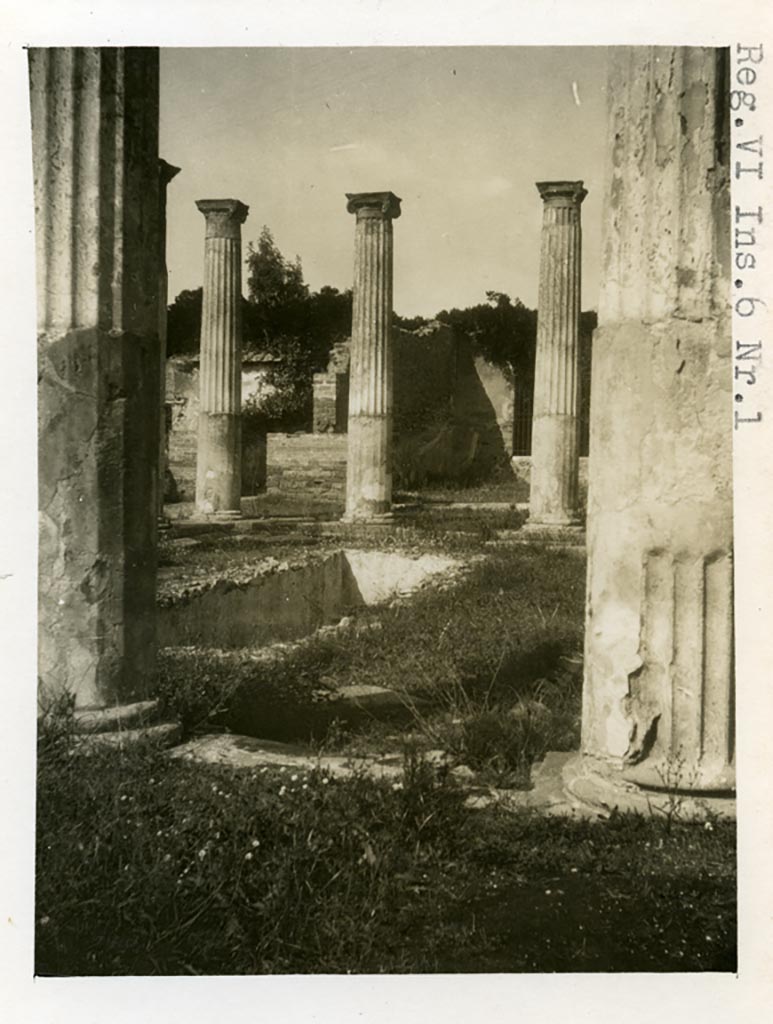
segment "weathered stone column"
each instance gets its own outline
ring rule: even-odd
[[[572,793],[590,801],[645,806],[655,789],[670,788],[703,793],[731,792],[734,787],[733,592],[731,450],[731,364],[728,153],[729,119],[723,51],[705,48],[636,48],[616,51],[609,72],[608,162],[599,327],[594,338],[588,524],[589,558],[581,760],[564,773]]]
[[[131,702],[148,694],[155,668],[156,494],[159,424],[158,286],[159,282],[158,51],[144,48],[54,48],[29,50],[36,223],[39,371],[39,618],[39,675],[41,700],[69,691],[81,708]]]
[[[544,204],[538,300],[536,357],[531,458],[530,507],[529,526],[541,528],[572,526],[578,523],[578,479],[579,457],[578,434],[578,348],[581,284],[581,204],[587,193],[581,181],[554,181],[536,183]]]
[[[200,400],[196,488],[196,508],[199,513],[233,517],[240,516],[241,480],[241,355],[242,351],[241,226],[248,214],[248,207],[236,199],[199,200],[196,205],[206,218],[205,260],[200,359]]]
[[[393,235],[392,220],[400,215],[400,199],[390,192],[347,194],[348,212],[356,214],[352,336],[349,395],[347,475],[345,520],[371,520],[391,515],[392,483],[391,457],[392,435],[392,370],[391,329],[393,274]]]
[[[159,274],[158,297],[158,330],[160,346],[160,419],[159,442],[158,499],[159,527],[168,526],[163,514],[164,506],[164,490],[167,465],[166,412],[166,361],[168,286],[168,273],[166,261],[166,235],[167,185],[181,170],[162,159],[159,162]]]

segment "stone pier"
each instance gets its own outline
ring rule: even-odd
[[[732,430],[729,217],[729,115],[724,51],[705,48],[635,48],[616,50],[611,60],[608,87],[608,161],[599,326],[594,340],[588,511],[588,576],[581,756],[568,764],[563,774],[570,793],[589,804],[644,808],[657,804],[659,790],[679,790],[689,798],[685,808],[701,810],[696,795],[730,809],[735,785],[731,435]]]
[[[248,207],[235,199],[199,200],[196,205],[206,219],[204,281],[200,357],[200,397],[195,504],[198,514],[235,518],[240,515],[241,483],[241,357],[242,353],[241,226],[248,214]]]
[[[159,276],[158,51],[145,48],[34,48],[29,51],[37,263],[39,388],[39,678],[41,703],[63,692],[73,694],[78,708],[98,707],[141,700],[150,690],[155,669],[156,637],[155,608],[159,387],[158,298]]]
[[[164,517],[164,486],[167,467],[166,406],[166,353],[167,331],[168,273],[166,261],[166,243],[167,235],[166,226],[167,186],[181,170],[162,159],[159,162],[159,274],[158,297],[158,329],[160,348],[160,419],[159,442],[158,499],[159,528],[165,528],[168,524]]]
[[[391,335],[393,272],[393,219],[400,216],[400,199],[391,192],[347,194],[348,212],[356,214],[352,336],[348,420],[348,446],[345,521],[376,520],[391,516],[392,486],[391,462],[393,397]]]
[[[587,194],[582,181],[552,181],[536,183],[544,205],[539,279],[530,494],[529,528],[548,531],[577,525],[579,521],[578,343],[581,289],[581,204]]]

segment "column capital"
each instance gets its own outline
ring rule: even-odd
[[[158,162],[159,168],[159,179],[162,187],[168,184],[180,172],[181,168],[172,165],[160,157]]]
[[[400,205],[402,200],[390,191],[381,192],[346,193],[347,203],[347,212],[356,213],[358,220],[362,217],[371,218],[388,218],[395,219],[400,216],[401,210]]]
[[[583,186],[583,181],[561,181],[545,181],[537,182],[536,186],[544,203],[554,206],[574,206],[579,207],[588,193]]]
[[[232,199],[204,199],[196,201],[196,206],[206,219],[206,238],[240,238],[240,226],[245,221],[249,211],[249,207],[238,200]]]

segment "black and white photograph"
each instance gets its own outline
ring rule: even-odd
[[[71,980],[214,979],[393,979],[486,983],[628,978],[641,999],[648,983],[736,986],[766,961],[749,935],[770,917],[770,883],[752,883],[771,831],[764,795],[743,786],[764,769],[765,746],[749,727],[769,716],[770,504],[770,388],[766,378],[771,268],[765,135],[773,93],[773,45],[736,24],[697,31],[581,34],[561,3],[568,33],[519,40],[514,10],[499,38],[348,33],[288,34],[221,31],[229,6],[211,6],[212,36],[143,32],[27,33],[15,58],[26,105],[13,136],[25,221],[17,270],[6,252],[8,283],[23,276],[31,301],[12,342],[27,351],[18,390],[23,419],[1,431],[13,487],[22,443],[30,497],[16,559],[11,525],[0,586],[25,619],[7,650],[25,730],[14,738],[30,780],[24,797],[29,975],[37,991]],[[747,986],[742,1020],[764,1019]],[[436,1012],[456,1022],[453,998],[447,989]],[[604,1010],[623,1012],[623,987]],[[372,1019],[343,1008],[337,1020]],[[21,592],[19,564],[33,568]]]

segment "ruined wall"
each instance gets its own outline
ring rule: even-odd
[[[450,407],[454,385],[456,362],[456,340],[450,327],[435,323],[413,332],[393,327],[391,337],[393,361],[394,403],[394,428],[396,436],[409,433],[425,423],[434,416],[444,416]],[[347,428],[350,342],[346,341],[335,346],[325,372],[314,374],[314,432],[345,433]]]
[[[169,473],[166,483],[166,501],[192,501],[195,494],[199,401],[199,361],[197,357],[175,356],[166,361],[167,454]],[[269,366],[266,361],[245,361],[242,366],[242,407],[257,396],[258,400],[271,393],[272,389],[264,383]],[[261,443],[256,431],[243,430],[242,442],[243,468],[243,493],[254,494],[254,482],[261,474],[255,463],[265,462],[265,454],[250,449]]]
[[[453,390],[456,364],[455,338],[452,329],[444,325],[436,324],[412,333],[398,328],[392,334],[394,375],[394,429],[396,438],[412,431],[433,417],[445,415],[450,407]]]

